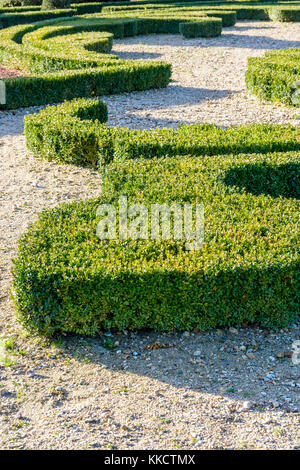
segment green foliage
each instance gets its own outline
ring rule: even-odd
[[[264,7],[240,6],[242,7],[235,7],[237,15],[237,19],[240,20],[244,20],[263,21],[267,21],[271,18],[269,18],[268,9]]]
[[[24,12],[25,7],[20,9],[20,11],[16,8],[11,12],[0,12],[0,28],[8,28],[12,26],[24,24],[30,24],[36,22],[54,18],[58,18],[62,17],[71,16],[75,14],[77,10],[69,9],[46,11],[40,11],[40,7],[32,9],[31,7],[29,11],[25,10]]]
[[[103,195],[100,199],[61,205],[55,209],[45,210],[21,238],[13,270],[13,291],[20,321],[30,330],[49,336],[59,331],[93,335],[103,328],[129,329],[150,328],[158,330],[192,330],[255,323],[272,328],[290,324],[299,317],[299,244],[295,233],[300,207],[299,171],[300,127],[260,124],[222,129],[210,124],[181,126],[177,129],[134,130],[107,126],[107,106],[99,100],[83,98],[48,107],[37,114],[24,117],[27,147],[42,158],[100,169],[103,173]],[[186,37],[221,35],[222,26],[232,26],[237,19],[298,21],[299,8],[230,2],[220,5],[188,2],[166,5],[122,2],[120,9],[113,4],[109,11],[100,3],[79,5],[70,10],[42,12],[16,7],[13,13],[0,12],[0,24],[4,27],[18,23],[28,26],[17,26],[0,32],[0,63],[17,67],[27,72],[28,76],[5,79],[8,108],[52,103],[79,97],[89,97],[166,86],[170,80],[171,66],[158,62],[123,61],[110,54],[112,38],[154,33],[182,34]],[[97,209],[100,203],[111,203],[117,208],[120,195],[128,195],[128,205],[140,203],[150,210],[152,204],[203,204],[205,209],[205,243],[199,251],[188,251],[185,238],[178,240],[129,239],[99,240],[96,235]],[[250,59],[246,80],[249,90],[264,98],[291,104],[299,74],[299,50],[269,52],[262,58]],[[70,18],[76,14],[96,13],[82,18]],[[32,23],[45,18],[50,20]]]
[[[65,9],[70,8],[70,0],[43,0],[42,5],[42,10],[46,10]]]
[[[192,22],[194,17],[200,20],[205,17],[222,18],[222,26],[225,27],[233,26],[236,22],[237,16],[235,11],[225,10],[210,10],[204,9],[197,7],[184,7],[178,8],[172,7],[174,8],[162,9],[157,8],[156,10],[144,12],[145,17],[159,16],[167,19],[167,17],[178,16],[187,20],[191,19]],[[140,12],[137,13],[141,16]]]
[[[231,26],[235,24],[236,19],[261,19],[265,20],[283,10],[281,6],[274,7],[256,4],[252,6],[233,2],[216,4],[196,2],[178,2],[174,4],[141,2],[137,5],[122,1],[121,9],[109,3],[103,9],[103,3],[93,4],[86,3],[67,10],[39,11],[35,10],[0,14],[0,23],[5,28],[16,23],[30,25],[11,28],[0,32],[0,63],[26,71],[26,77],[4,79],[7,93],[7,103],[1,108],[11,108],[52,103],[74,98],[133,91],[166,86],[170,79],[171,69],[170,65],[156,62],[121,61],[114,55],[107,55],[111,48],[112,38],[104,35],[100,38],[100,32],[113,34],[115,38],[153,33],[182,34],[186,37],[212,37],[221,34],[222,26]],[[261,74],[260,67],[249,65],[247,80],[248,86],[253,92],[266,97],[271,86],[275,90],[271,99],[287,102],[291,101],[293,83],[290,79],[293,74],[298,74],[298,64],[292,62],[281,64],[281,70],[274,71],[274,66],[269,65],[270,59]],[[285,7],[283,11],[292,11],[296,22],[298,6]],[[98,12],[84,17],[71,18],[79,13],[86,13],[87,11]],[[258,64],[260,59],[254,59],[253,63]],[[49,17],[48,21],[37,21]],[[60,19],[62,15],[69,15]]]
[[[250,58],[248,61],[248,69],[246,73],[246,83],[249,91],[262,99],[274,101],[279,101],[289,105],[299,106],[299,100],[293,99],[296,90],[300,85],[300,49],[290,49],[288,50],[271,51],[266,53],[264,57],[260,58]]]
[[[215,37],[220,35],[222,31],[222,20],[217,18],[195,22],[180,23],[179,28],[180,34],[187,38],[206,37]]]
[[[27,145],[30,150],[47,158],[82,165],[96,166],[98,151],[97,124],[107,122],[107,108],[105,104],[98,100],[91,100],[81,99],[73,102],[67,102],[59,106],[42,110],[36,120],[26,120]]]
[[[93,335],[103,328],[131,329],[150,328],[157,330],[190,330],[194,328],[206,329],[225,326],[258,323],[266,327],[277,327],[287,325],[299,316],[299,250],[295,230],[299,217],[300,202],[292,195],[285,197],[281,179],[283,170],[297,172],[297,190],[299,195],[299,153],[273,153],[264,155],[260,154],[171,158],[120,162],[109,167],[104,176],[103,196],[97,200],[62,205],[54,209],[43,211],[36,222],[21,239],[13,270],[15,299],[21,322],[29,329],[49,336],[59,331]],[[205,208],[205,243],[200,251],[187,251],[184,239],[153,240],[149,239],[101,240],[96,237],[96,209],[100,203],[111,203],[117,208],[119,195],[128,195],[128,208],[134,203],[143,204],[150,209],[151,204],[172,203],[203,203]],[[260,171],[267,177],[264,166],[272,170],[268,183],[278,190],[276,194],[261,194]],[[244,167],[253,175],[250,189]],[[242,176],[234,183],[233,171]]]
[[[255,124],[238,127],[230,127],[224,130],[217,126],[208,124],[198,125],[184,125],[176,129],[132,130],[120,127],[111,128],[97,122],[88,120],[88,114],[83,121],[81,116],[74,114],[74,108],[82,107],[85,101],[81,101],[63,104],[58,107],[54,106],[49,107],[36,114],[26,116],[24,120],[24,130],[28,148],[41,157],[62,162],[99,167],[108,163],[113,160],[123,160],[183,155],[191,155],[198,156],[247,152],[260,152],[300,150],[300,128],[289,126],[283,126],[263,124]],[[89,144],[93,142],[94,157],[91,161],[87,143],[87,135]],[[93,101],[86,101],[87,109],[93,105]],[[102,124],[105,120],[97,118]]]
[[[134,19],[115,19],[107,20],[91,18],[83,19],[47,21],[26,26],[13,27],[0,32],[0,62],[9,65],[26,70],[29,76],[5,79],[7,101],[3,107],[12,108],[53,103],[76,97],[86,97],[106,94],[145,90],[151,88],[157,88],[166,86],[170,80],[171,68],[169,64],[156,61],[130,61],[120,60],[114,55],[103,54],[111,49],[112,39],[111,32],[116,38],[134,34],[136,30],[136,23]]]
[[[206,10],[205,13],[206,16],[211,17],[221,18],[223,27],[230,27],[235,25],[237,19],[237,15],[235,11],[231,11],[211,10]]]
[[[42,3],[42,0],[0,0],[0,10],[6,9],[8,11],[12,10],[13,11],[32,11],[36,9],[34,8],[38,6],[40,7]]]
[[[271,21],[290,22],[299,22],[300,20],[300,8],[298,7],[292,7],[288,8],[276,7],[277,8],[272,8],[269,10],[269,14]]]

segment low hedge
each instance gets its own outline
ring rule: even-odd
[[[209,11],[205,11],[205,15],[209,17],[221,18],[223,27],[230,27],[234,26],[237,20],[237,15],[235,11],[231,11],[211,10],[207,10]]]
[[[268,8],[264,7],[243,6],[237,7],[239,6],[234,6],[237,16],[237,20],[242,20],[263,21],[267,21],[271,18],[269,18]]]
[[[255,6],[238,2],[228,2],[218,5],[199,3],[179,3],[171,5],[140,5],[139,8],[135,7],[103,7],[101,11],[102,16],[141,18],[165,17],[165,18],[179,15],[191,18],[191,21],[198,21],[195,19],[204,16],[222,17],[223,26],[234,26],[236,19],[241,20],[268,21],[271,19],[277,20],[277,9],[279,13],[283,8],[279,5],[273,6],[274,3],[255,4]],[[294,17],[296,22],[300,10],[300,6],[296,4],[290,7],[284,7],[284,10],[288,12],[291,11],[290,18]]]
[[[291,178],[299,183],[299,152],[295,153],[236,155],[197,158],[185,157],[121,163],[109,167],[105,174],[103,196],[96,200],[62,205],[54,209],[44,211],[21,239],[13,270],[14,296],[20,321],[27,329],[49,336],[58,332],[94,335],[103,329],[129,329],[152,328],[156,330],[187,330],[246,325],[254,323],[267,327],[280,327],[288,325],[299,317],[300,270],[298,240],[295,231],[299,218],[299,202],[293,193],[287,198],[285,190]],[[134,239],[99,240],[95,234],[99,218],[96,214],[99,204],[113,204],[118,216],[118,200],[121,195],[128,195],[128,206],[138,203],[150,210],[152,204],[203,204],[205,212],[205,241],[200,251],[187,251],[185,239]],[[269,185],[272,191],[276,186],[277,194],[267,193]]]
[[[269,10],[269,14],[271,21],[290,22],[299,22],[300,20],[300,7],[296,8],[289,8],[275,7],[277,8],[272,8]]]
[[[136,91],[142,91],[147,89],[163,87],[168,84],[170,77],[170,69],[167,63],[159,66],[153,63],[148,63],[137,66],[118,66],[106,68],[90,69],[71,71],[56,73],[49,73],[45,75],[28,77],[17,77],[14,79],[4,79],[6,90],[7,101],[5,105],[0,105],[0,107],[13,109],[23,107],[59,102],[77,97],[97,96]]]
[[[116,65],[118,61],[116,55],[107,55],[111,51],[114,34],[102,31],[100,26],[98,32],[96,26],[86,27],[85,32],[81,32],[81,27],[76,26],[76,21],[70,26],[44,27],[25,34],[22,41],[24,48],[24,53],[30,63],[29,67],[31,71],[40,72],[48,72],[54,70],[88,68],[96,67],[104,64],[107,68],[111,65]],[[115,31],[120,30],[120,34],[123,38],[124,32],[124,23],[115,24]]]
[[[27,12],[31,11],[32,12],[39,11],[41,10],[40,6],[16,6],[14,7],[3,7],[5,8],[0,7],[0,14],[5,13],[14,13]]]
[[[300,150],[300,128],[296,127],[265,124],[255,124],[225,129],[210,124],[196,125],[184,125],[176,129],[132,130],[120,127],[111,127],[86,119],[82,120],[74,115],[73,109],[77,108],[77,100],[73,102],[45,108],[37,114],[25,116],[24,121],[24,130],[28,148],[40,157],[58,161],[91,166],[91,161],[89,148],[86,142],[88,135],[88,142],[93,142],[93,148],[94,154],[92,166],[97,168],[114,160],[119,161],[127,159],[150,158],[181,155],[192,155],[197,156],[247,152],[260,152]],[[87,99],[86,106],[94,106],[93,101]]]
[[[102,4],[100,3],[91,3],[87,2],[89,3],[85,3],[73,5],[71,6],[75,7],[78,15],[90,14],[99,12],[100,13],[103,9]]]
[[[36,153],[48,159],[56,158],[53,154],[54,148],[53,146],[58,145],[57,149],[61,157],[55,159],[67,163],[71,163],[81,165],[97,166],[98,150],[98,146],[97,129],[100,123],[105,123],[107,120],[107,106],[99,100],[92,100],[80,99],[67,102],[51,108],[56,112],[49,112],[50,107],[40,111],[39,118],[35,121],[32,119],[25,119],[25,123],[27,139],[27,146]],[[52,127],[52,135],[47,131]],[[74,132],[72,136],[71,128]],[[73,147],[72,151],[68,150]],[[56,124],[56,132],[54,129]]]
[[[247,87],[250,93],[254,94],[262,99],[281,102],[285,104],[299,106],[299,100],[294,100],[294,95],[297,87],[299,90],[300,72],[300,49],[291,49],[287,50],[273,51],[267,53],[261,58],[248,58],[248,68],[246,74],[246,81]]]
[[[228,10],[227,11],[223,11],[219,9],[211,10],[203,10],[199,8],[187,8],[181,7],[183,8],[175,8],[163,10],[159,9],[156,11],[147,12],[146,16],[158,15],[166,17],[171,16],[178,15],[187,17],[200,16],[208,17],[221,18],[223,27],[228,27],[232,26],[236,23],[237,17],[236,12]]]
[[[42,3],[41,10],[46,10],[63,9],[70,8],[71,3],[70,0],[43,0]]]
[[[114,55],[99,54],[95,49],[99,51],[100,45],[109,51],[111,44],[111,39],[108,33],[102,34],[102,40],[100,32],[110,30],[117,36],[132,35],[136,30],[136,23],[134,19],[126,19],[122,20],[114,18],[108,21],[100,19],[57,21],[47,21],[26,26],[13,27],[0,32],[0,62],[6,65],[17,67],[32,74],[31,76],[9,78],[4,80],[6,88],[6,105],[1,105],[2,108],[13,108],[59,102],[68,99],[78,97],[147,90],[145,89],[164,87],[169,83],[171,72],[171,66],[166,63],[155,61],[138,61],[120,60]],[[76,33],[83,46],[79,47],[76,41]],[[95,32],[95,40],[89,35],[91,31]]]
[[[198,22],[198,30],[199,36],[206,37],[212,37],[219,36],[222,31],[222,20],[219,18],[209,18],[201,16],[195,16],[176,15],[164,16],[156,15],[152,16],[150,15],[137,19],[137,34],[149,34],[153,33],[160,34],[178,34],[182,31],[187,31],[180,25],[190,23]]]
[[[177,3],[176,8],[172,5],[166,10],[166,4],[140,10],[131,9],[107,14],[88,15],[84,17],[74,17],[76,9],[51,12],[33,12],[19,13],[22,17],[21,22],[26,22],[38,15],[60,16],[55,19],[3,30],[0,34],[0,63],[23,70],[27,76],[4,79],[7,95],[7,103],[0,108],[11,108],[52,103],[79,97],[134,91],[166,86],[170,79],[171,69],[170,65],[158,62],[123,61],[112,55],[105,57],[98,52],[110,52],[111,40],[100,41],[99,36],[93,41],[92,35],[87,36],[87,42],[80,47],[75,35],[87,32],[109,32],[118,38],[138,34],[164,33],[171,34],[178,34],[180,30],[187,37],[203,36],[207,37],[220,35],[221,31],[220,21],[227,26],[232,25],[236,17],[233,5],[237,12],[242,11],[239,6],[232,3],[211,9],[211,5],[193,4],[187,8],[188,3]],[[255,92],[257,81],[273,81],[274,67],[267,67],[268,73],[263,77],[256,66],[249,65],[247,84]],[[55,41],[43,33],[46,26],[54,28],[51,34],[62,38]],[[1,16],[8,23],[15,21],[12,14]],[[285,78],[290,72],[286,69],[291,65],[291,69],[296,70],[293,64],[286,64],[284,72]],[[286,83],[284,78],[284,87],[292,91],[293,83]],[[61,14],[74,16],[61,18]],[[65,37],[69,34],[69,46]],[[196,25],[188,26],[188,23],[199,23]],[[85,69],[84,73],[77,69]],[[52,85],[56,89],[48,89]],[[63,49],[62,44],[68,46]],[[41,29],[39,37],[38,29]]]
[[[0,28],[7,28],[11,26],[23,24],[29,24],[40,21],[64,17],[68,17],[76,14],[76,10],[70,9],[62,9],[64,10],[40,11],[34,11],[15,13],[6,13],[0,14]]]
[[[173,7],[175,8],[166,9],[148,10],[142,13],[139,11],[134,13],[136,16],[143,17],[152,17],[158,16],[166,18],[179,15],[186,18],[186,19],[194,17],[201,17],[199,18],[205,17],[222,18],[222,26],[225,27],[233,26],[236,22],[236,12],[228,10],[227,11],[217,10],[203,10],[199,8],[177,8]]]
[[[175,14],[205,14],[220,17],[223,15],[223,26],[232,26],[234,23],[230,16],[236,14],[237,20],[259,20],[266,21],[270,20],[279,21],[299,21],[299,13],[300,9],[299,2],[293,2],[289,5],[285,2],[256,2],[251,5],[247,2],[161,2],[154,3],[152,2],[113,2],[99,2],[95,3],[89,2],[75,3],[71,5],[71,10],[68,10],[68,16],[98,13],[103,13],[106,17],[115,15],[119,15],[147,16],[162,13],[167,15],[167,12]],[[2,18],[2,27],[7,27],[19,24],[28,24],[48,18],[53,18],[59,16],[65,16],[67,10],[43,12],[39,10],[40,6],[21,6],[17,7],[0,9],[0,15]],[[217,16],[212,14],[217,12]]]
[[[234,3],[232,2],[219,5],[213,4],[204,5],[206,3],[197,3],[197,5],[191,3],[189,7],[184,4],[180,4],[183,6],[173,5],[164,5],[160,8],[154,7],[150,5],[146,8],[141,6],[139,10],[133,8],[121,9],[115,8],[111,11],[111,7],[103,7],[101,11],[107,15],[114,16],[119,16],[144,17],[163,14],[167,15],[176,14],[184,14],[199,15],[212,14],[216,12],[224,18],[224,25],[225,27],[226,17],[225,13],[235,13],[238,20],[250,20],[269,21],[268,6],[258,6],[242,5],[238,2]],[[227,22],[228,20],[228,27],[232,21],[229,16]]]
[[[222,31],[222,21],[217,19],[213,20],[210,20],[198,22],[194,22],[182,23],[179,26],[179,30],[180,34],[186,38],[209,37],[215,37],[220,35]]]

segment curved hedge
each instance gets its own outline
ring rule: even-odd
[[[266,327],[275,327],[287,325],[298,317],[300,304],[299,247],[295,228],[299,220],[299,153],[246,154],[198,158],[186,157],[119,163],[110,167],[105,173],[103,196],[97,200],[62,205],[54,209],[43,211],[36,222],[21,239],[13,270],[14,295],[21,322],[29,329],[45,335],[51,335],[58,331],[93,335],[103,329],[128,329],[151,328],[158,330],[209,328],[256,323]],[[127,239],[101,240],[96,237],[96,229],[99,219],[95,214],[100,203],[113,204],[118,213],[118,200],[121,195],[128,195],[128,207],[135,203],[143,204],[150,210],[151,204],[189,204],[202,203],[205,209],[205,242],[200,251],[186,251],[185,238],[179,240]],[[290,172],[294,171],[295,192],[286,197],[286,182],[291,181]],[[265,192],[269,185],[277,191],[275,195]],[[249,188],[251,168],[256,169]],[[284,168],[289,177],[284,182],[282,177]]]
[[[134,130],[107,127],[107,106],[100,101],[83,98],[44,109],[40,113],[24,118],[27,147],[42,158],[103,169],[103,195],[100,199],[61,205],[55,209],[45,210],[21,238],[13,270],[13,292],[20,320],[26,328],[48,336],[61,332],[95,335],[102,329],[128,329],[151,328],[158,330],[209,328],[257,323],[267,327],[285,326],[299,318],[300,305],[299,246],[295,229],[299,219],[300,127],[259,124],[222,129],[210,124],[181,126],[177,129]],[[117,37],[158,32],[176,34],[181,30],[187,37],[213,35],[236,19],[233,12],[187,9],[174,9],[116,13],[107,18],[102,15],[52,21],[13,28],[0,34],[0,62],[20,66],[33,76],[5,80],[9,107],[58,101],[76,96],[88,96],[165,86],[170,79],[170,66],[157,62],[122,61],[109,54],[113,35]],[[128,195],[128,206],[137,203],[150,211],[153,204],[203,204],[205,209],[205,242],[199,251],[187,251],[187,236],[180,239],[151,239],[151,224],[145,226],[149,238],[135,239],[98,240],[96,233],[98,204],[114,204],[118,218],[118,202],[121,195]],[[249,87],[271,99],[292,100],[292,80],[299,77],[299,50],[267,53],[264,59],[250,59],[247,81]],[[266,20],[270,9],[258,8],[255,14]]]
[[[108,53],[112,44],[108,36],[103,35],[101,40],[99,32],[111,33],[117,38],[139,34],[163,33],[176,34],[180,32],[186,37],[213,37],[221,34],[222,26],[232,26],[236,20],[236,16],[240,19],[249,12],[258,12],[281,11],[280,7],[269,7],[259,8],[231,3],[227,5],[215,6],[213,10],[211,6],[178,3],[177,5],[149,5],[145,8],[139,5],[139,9],[130,8],[103,13],[91,14],[84,17],[69,17],[9,28],[0,32],[0,63],[23,70],[26,76],[4,79],[6,90],[6,104],[0,108],[13,108],[52,103],[74,98],[142,90],[163,87],[169,83],[172,68],[166,63],[150,61],[129,61],[119,60],[113,55],[102,56],[99,52]],[[267,65],[265,76],[260,73],[260,67],[252,64],[250,59],[247,82],[250,89],[255,93],[267,96],[270,80],[283,95],[282,89],[291,88],[291,84],[286,82],[287,74],[298,74],[297,63],[285,64],[280,73],[274,79],[273,66]],[[34,15],[75,15],[79,10],[74,9],[50,12],[18,12],[15,21],[27,22],[41,17]],[[3,14],[0,19],[7,26],[13,19],[14,14]],[[295,12],[299,11],[298,6],[283,10]],[[254,59],[253,64],[259,64],[258,60]],[[266,91],[255,91],[266,87]],[[61,39],[54,40],[55,34]],[[79,48],[79,37],[75,35],[81,35]],[[52,27],[52,32],[46,30]]]
[[[170,65],[162,62],[154,61],[137,61],[121,60],[113,55],[105,55],[97,53],[93,50],[93,40],[90,35],[86,35],[86,42],[83,33],[95,32],[94,47],[103,38],[110,38],[107,34],[99,37],[99,32],[110,31],[117,37],[134,34],[135,21],[131,19],[112,19],[108,21],[101,19],[77,19],[69,20],[64,22],[51,21],[38,23],[32,25],[12,27],[0,32],[0,63],[17,67],[27,72],[30,76],[9,78],[4,80],[6,88],[6,105],[1,106],[5,108],[12,108],[53,103],[76,97],[80,97],[125,92],[163,87],[169,83],[171,72]],[[78,34],[83,46],[79,48],[74,34]],[[72,42],[68,41],[69,34],[73,34]],[[110,40],[104,41],[109,49]],[[62,41],[66,48],[62,47]]]
[[[262,99],[282,102],[289,105],[300,106],[300,101],[294,93],[299,93],[300,83],[300,49],[288,49],[290,50],[268,51],[263,58],[248,58],[248,68],[246,74],[246,82],[248,90]]]
[[[250,4],[247,2],[159,2],[154,3],[144,2],[138,2],[134,4],[123,1],[121,6],[115,3],[102,3],[104,2],[92,3],[88,2],[82,3],[78,2],[71,5],[72,9],[68,11],[68,16],[75,15],[80,15],[92,13],[100,13],[111,17],[115,15],[120,16],[128,15],[139,16],[147,16],[160,13],[167,14],[189,14],[206,15],[210,16],[214,12],[223,15],[223,26],[230,26],[229,16],[225,17],[224,12],[235,14],[238,20],[259,20],[266,21],[270,20],[279,21],[299,21],[299,2],[273,2],[254,2]],[[66,16],[66,10],[57,11],[53,10],[48,12],[39,11],[41,7],[31,6],[24,7],[4,8],[0,8],[0,27],[6,27],[19,24],[26,24],[45,19],[47,17]]]
[[[98,163],[99,146],[97,132],[101,126],[100,124],[107,121],[107,106],[99,100],[92,100],[80,99],[78,100],[64,103],[58,106],[46,108],[40,112],[36,121],[33,116],[25,121],[25,128],[27,147],[37,154],[47,159],[87,166],[97,167]]]
[[[174,16],[179,15],[183,17],[187,18],[195,16],[211,17],[216,18],[221,18],[223,27],[227,27],[232,26],[236,23],[237,16],[235,11],[231,11],[229,10],[225,11],[219,10],[203,10],[199,8],[177,8],[173,7],[168,9],[147,10],[142,14],[146,17],[160,16],[165,18]],[[141,16],[141,12],[138,12],[138,15]],[[135,16],[137,13],[135,11]]]
[[[285,2],[282,6],[276,2],[256,2],[251,5],[247,2],[221,2],[218,4],[213,3],[207,4],[204,2],[191,2],[189,3],[180,3],[165,5],[156,5],[152,4],[137,6],[103,6],[100,12],[112,15],[130,15],[135,16],[143,14],[144,15],[161,14],[161,12],[168,14],[173,11],[179,11],[186,14],[194,12],[205,14],[210,14],[215,11],[221,14],[227,12],[235,13],[237,20],[243,20],[266,21],[272,20],[277,21],[287,21],[283,19],[286,16],[291,21],[296,21],[300,10],[300,6],[296,4],[290,6]],[[223,26],[225,26],[226,17],[223,17]],[[88,13],[87,8],[84,12]],[[281,16],[280,11],[284,12]],[[231,26],[228,22],[227,26]],[[279,11],[277,15],[277,10]]]
[[[114,35],[111,33],[90,30],[88,25],[83,33],[75,23],[70,26],[47,26],[25,34],[22,39],[25,53],[31,54],[34,62],[31,66],[31,70],[37,72],[44,71],[48,72],[56,70],[67,69],[77,69],[98,67],[103,64],[107,67],[117,64],[115,55],[106,55],[111,51]],[[115,24],[115,35],[120,29],[120,35],[124,35],[124,23]],[[90,27],[95,29],[95,25]]]
[[[125,159],[148,158],[182,155],[210,155],[246,152],[260,152],[300,150],[300,128],[296,127],[265,124],[254,124],[246,126],[236,127],[232,126],[224,130],[214,125],[205,124],[201,125],[184,125],[176,129],[132,130],[121,127],[109,127],[103,124],[104,120],[96,117],[93,110],[95,106],[99,106],[97,100],[76,101],[58,106],[50,106],[36,114],[25,116],[24,121],[24,131],[28,148],[40,157],[58,161],[93,166],[97,168],[114,160],[120,161]],[[91,107],[91,117],[86,116],[83,120],[76,110],[85,106],[86,114]],[[89,156],[92,147],[93,159]]]
[[[72,9],[61,9],[63,10],[41,11],[29,11],[13,13],[8,13],[0,14],[0,28],[7,28],[11,26],[25,24],[30,24],[35,22],[64,17],[68,17],[76,14],[76,10]]]

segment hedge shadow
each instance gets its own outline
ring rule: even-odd
[[[276,198],[281,196],[285,198],[289,198],[300,199],[300,164],[292,162],[276,166],[265,163],[259,165],[255,164],[244,165],[232,168],[228,171],[225,177],[225,183],[229,186],[237,186],[249,193],[256,195],[267,195]]]

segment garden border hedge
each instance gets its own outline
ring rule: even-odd
[[[142,62],[121,60],[114,56],[102,56],[91,51],[87,52],[81,60],[76,55],[75,59],[60,51],[56,53],[21,45],[23,37],[42,27],[56,28],[62,22],[55,19],[43,22],[39,22],[32,25],[13,27],[0,32],[0,62],[6,65],[18,66],[24,69],[44,72],[38,74],[34,72],[32,76],[8,78],[3,80],[6,87],[6,105],[0,105],[0,108],[10,108],[55,103],[71,98],[145,90],[151,88],[165,87],[169,82],[171,74],[171,66],[167,63],[156,61],[146,61]],[[124,24],[136,23],[134,19],[113,19],[108,22],[99,21],[90,24],[88,20],[83,20],[82,29],[76,25],[76,19],[71,19],[69,32],[72,32],[72,28],[77,31],[102,31],[113,30],[116,36],[121,27],[120,37],[124,32]],[[131,26],[125,30],[128,35],[134,32]],[[92,58],[91,62],[86,61],[88,56]],[[57,72],[58,67],[65,70]],[[76,70],[79,66],[83,70]]]
[[[222,20],[217,19],[208,19],[207,21],[203,21],[199,22],[200,21],[181,23],[179,25],[179,31],[182,36],[186,38],[209,37],[216,37],[221,35],[222,29]]]
[[[293,177],[298,178],[299,189],[299,153],[273,153],[264,155],[234,155],[197,158],[187,157],[117,163],[106,169],[101,199],[62,205],[41,213],[37,222],[30,227],[21,239],[13,270],[14,297],[20,321],[29,330],[48,336],[61,332],[94,335],[104,329],[129,329],[152,328],[156,330],[186,330],[247,325],[254,323],[270,328],[287,326],[299,318],[300,294],[300,273],[299,252],[294,228],[299,216],[299,201],[292,197],[281,196]],[[150,209],[151,204],[203,203],[205,210],[205,242],[200,251],[186,251],[184,239],[155,240],[151,239],[99,240],[95,231],[99,220],[96,215],[99,204],[113,204],[116,209],[121,195],[128,195],[128,207],[137,202]],[[252,168],[257,169],[253,182],[254,186],[249,193],[249,177],[253,177]],[[279,196],[260,193],[268,188],[275,188]],[[231,176],[235,170],[237,182]]]
[[[74,115],[74,110],[77,106],[77,100],[57,106],[49,106],[36,114],[25,116],[24,121],[24,131],[28,148],[40,157],[61,162],[65,162],[91,166],[89,147],[91,141],[94,154],[93,167],[97,168],[107,164],[113,160],[118,161],[133,159],[146,159],[160,157],[182,155],[210,155],[236,153],[295,151],[300,150],[300,128],[296,127],[270,124],[254,124],[237,127],[232,126],[226,129],[211,124],[195,125],[184,125],[176,129],[133,130],[121,127],[109,127],[91,119],[82,120]],[[86,110],[90,106],[94,109],[94,100],[86,100]],[[80,107],[85,102],[80,100]]]

